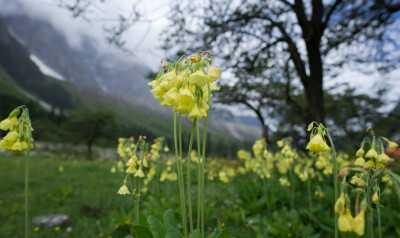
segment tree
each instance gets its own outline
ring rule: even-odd
[[[327,2],[320,0],[305,1],[301,0],[279,0],[275,1],[261,0],[256,2],[242,1],[238,3],[231,1],[209,1],[200,7],[192,2],[176,4],[171,14],[172,24],[166,31],[165,49],[177,49],[172,46],[178,44],[180,48],[186,48],[192,51],[212,47],[213,51],[222,57],[227,66],[234,72],[240,71],[246,73],[247,77],[251,77],[263,69],[266,71],[274,67],[284,67],[288,61],[289,72],[294,71],[302,86],[306,100],[306,107],[303,121],[305,125],[313,121],[324,122],[326,115],[324,104],[324,92],[323,88],[324,74],[331,72],[333,66],[340,66],[347,61],[362,63],[380,62],[384,63],[380,69],[389,69],[398,62],[398,58],[390,60],[383,46],[379,50],[356,52],[352,52],[352,46],[363,47],[375,44],[382,46],[389,43],[389,36],[385,33],[388,26],[393,26],[394,19],[393,14],[400,11],[400,2],[392,0],[381,0],[377,1],[359,0],[350,1],[336,0]],[[350,49],[334,61],[331,56],[344,45]],[[266,77],[259,77],[264,83],[257,82],[251,85],[257,87],[267,87],[270,80]],[[240,96],[244,93],[240,91],[235,91],[230,92],[236,96]],[[242,84],[239,79],[236,84]],[[292,80],[286,80],[287,84]]]
[[[71,123],[80,136],[77,140],[82,140],[86,143],[87,147],[88,158],[91,159],[92,157],[92,146],[95,141],[105,136],[107,126],[115,125],[115,116],[110,113],[98,111],[94,112],[87,110],[78,112],[74,117],[71,118]]]

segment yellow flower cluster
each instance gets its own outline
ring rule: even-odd
[[[352,232],[356,233],[359,237],[364,235],[365,227],[365,212],[367,207],[367,203],[365,199],[361,202],[361,211],[353,218],[350,211],[350,200],[346,194],[342,191],[342,192],[335,204],[335,212],[339,214],[338,223],[338,225],[339,231],[344,232]]]
[[[18,154],[28,149],[29,137],[31,137],[31,142],[30,149],[33,149],[33,145],[32,143],[33,139],[31,136],[32,129],[30,120],[28,110],[25,106],[20,106],[15,109],[10,113],[8,117],[0,122],[0,129],[4,131],[8,131],[7,135],[0,141],[0,149],[10,150],[11,151]],[[22,113],[19,111],[22,110]]]
[[[167,63],[168,71],[164,73],[165,69],[163,68],[155,80],[151,81],[148,85],[152,87],[151,93],[153,93],[154,97],[160,100],[162,106],[173,107],[174,112],[177,112],[181,114],[188,114],[188,118],[193,119],[199,119],[207,116],[207,111],[209,110],[209,106],[207,102],[211,90],[219,90],[219,88],[213,83],[220,78],[221,69],[209,66],[210,59],[205,57],[205,54],[201,53],[199,55],[193,56],[189,59],[186,58],[186,61],[183,65],[181,62],[182,58],[174,64],[170,63]]]

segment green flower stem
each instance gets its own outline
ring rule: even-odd
[[[382,238],[382,234],[381,221],[380,205],[379,200],[378,199],[377,208],[378,226],[378,230],[379,238]]]
[[[202,184],[201,177],[201,163],[200,148],[201,150],[200,140],[199,123],[197,123],[197,143],[198,161],[197,165],[198,169],[198,192],[197,211],[197,228],[196,228],[198,236],[200,235],[200,230],[201,208],[201,196],[202,198],[201,191],[202,193],[201,184]]]
[[[308,197],[309,203],[309,207],[310,213],[312,208],[312,203],[311,188],[311,183],[310,178],[308,178],[307,183]]]
[[[30,159],[31,141],[31,126],[29,123],[28,128],[28,134],[29,132],[28,139],[28,144],[26,161],[25,174],[25,237],[28,238],[29,236],[29,163]]]
[[[193,221],[192,212],[191,193],[191,153],[193,141],[194,133],[195,133],[195,129],[197,122],[197,118],[195,118],[193,122],[193,123],[190,140],[189,145],[188,153],[187,170],[187,191],[188,203],[189,219],[190,233],[193,234]]]
[[[202,203],[201,210],[201,237],[206,237],[204,236],[205,218],[204,212],[205,210],[205,201],[204,197],[205,193],[205,181],[204,177],[205,177],[204,173],[205,169],[205,154],[206,146],[207,130],[209,115],[209,110],[207,110],[207,115],[205,119],[204,129],[203,134],[203,143],[201,163],[201,190],[201,205]],[[207,83],[208,93],[208,104],[210,110],[211,104],[211,96],[210,83]]]
[[[139,225],[139,211],[140,199],[141,183],[141,179],[142,178],[138,177],[137,182],[138,183],[137,188],[138,188],[137,193],[138,195],[136,199],[136,225]]]
[[[177,132],[176,123],[177,125],[176,118],[176,113],[174,113],[174,139],[176,158],[176,162],[178,179],[178,183],[180,196],[181,212],[182,224],[184,232],[185,238],[187,237],[187,233],[186,214],[186,209],[183,182],[183,178],[181,164],[181,160],[179,156],[178,146],[177,139]],[[179,132],[181,132],[180,128],[182,127],[179,123]],[[181,138],[181,135],[178,137]],[[181,120],[179,120],[180,124]],[[181,144],[181,140],[180,138],[180,142]]]
[[[337,165],[336,154],[335,148],[332,140],[328,132],[327,134],[331,147],[331,151],[334,162],[334,171],[333,175],[334,183],[334,191],[335,199],[333,204],[335,204],[335,203],[338,198],[338,181],[337,177],[338,173]],[[335,238],[338,238],[338,215],[335,211]]]

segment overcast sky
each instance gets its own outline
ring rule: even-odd
[[[102,27],[104,27],[116,25],[117,14],[127,15],[131,12],[132,2],[138,2],[135,7],[142,14],[141,21],[129,29],[124,37],[126,41],[125,47],[135,52],[130,58],[134,61],[140,61],[144,63],[154,70],[158,70],[160,66],[159,62],[163,57],[163,52],[158,48],[161,44],[159,34],[168,24],[167,13],[168,13],[170,1],[156,0],[138,1],[126,0],[110,1],[100,4],[94,4],[90,7],[85,15],[91,22],[85,21],[82,17],[74,18],[71,12],[57,5],[58,0],[0,0],[1,14],[27,14],[31,16],[51,22],[66,38],[69,44],[73,47],[80,48],[82,36],[86,35],[94,39],[98,42],[100,50],[123,55],[124,54],[108,44],[106,40],[106,34]],[[329,87],[341,82],[347,82],[361,93],[374,93],[379,84],[387,85],[391,90],[387,97],[388,105],[387,110],[393,107],[395,102],[400,101],[400,69],[392,71],[388,76],[384,78],[377,72],[373,72],[369,74],[364,74],[349,66],[345,66],[342,71],[341,75],[334,80],[325,80],[325,87]],[[64,0],[65,3],[71,0]]]

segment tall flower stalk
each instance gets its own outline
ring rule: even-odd
[[[174,115],[174,138],[178,177],[178,184],[180,196],[182,224],[185,237],[188,237],[186,216],[188,215],[189,219],[189,228],[192,235],[204,237],[204,200],[205,186],[204,182],[205,156],[206,137],[211,95],[211,90],[216,90],[220,89],[214,83],[220,76],[221,70],[210,66],[213,55],[210,51],[202,51],[197,55],[192,55],[191,57],[183,56],[175,63],[165,61],[163,66],[156,79],[149,83],[152,88],[151,92],[161,102],[161,106],[173,107]],[[191,176],[192,165],[191,156],[193,141],[196,132],[197,136],[197,148],[198,152],[197,173],[197,223],[196,230],[194,230],[192,205]],[[187,115],[190,120],[193,120],[192,128],[188,150],[186,178],[186,188],[187,196],[182,195],[185,193],[182,159],[182,142],[181,115]],[[201,145],[199,122],[200,118],[205,118],[203,133],[203,140]],[[176,123],[177,112],[179,114],[178,135],[177,132]],[[187,202],[188,214],[186,214],[186,198]],[[200,154],[200,147],[202,150]]]
[[[7,118],[0,122],[0,129],[8,132],[6,136],[0,141],[0,149],[10,150],[15,154],[22,154],[26,150],[27,152],[25,170],[25,237],[29,237],[29,172],[30,152],[33,147],[32,142],[32,133],[33,129],[31,123],[29,115],[29,109],[23,105],[19,106],[12,111]]]
[[[309,125],[307,130],[311,132],[310,135],[310,140],[306,148],[315,153],[331,151],[332,156],[334,165],[333,179],[334,185],[334,201],[337,201],[338,197],[338,181],[337,176],[338,174],[336,154],[335,148],[331,137],[327,129],[323,125],[321,122],[320,124],[313,122]],[[338,238],[338,215],[339,214],[335,213],[335,238]],[[331,147],[328,146],[324,138],[327,137],[330,143]]]

